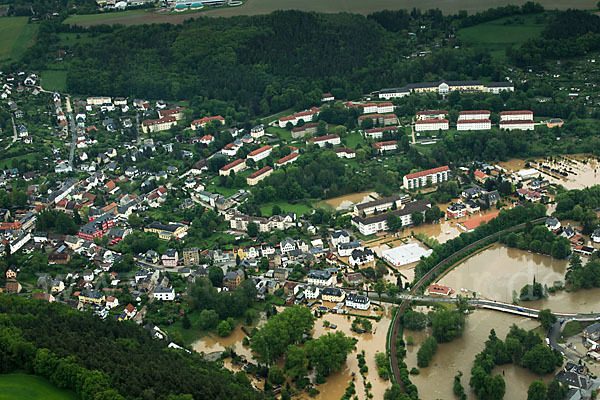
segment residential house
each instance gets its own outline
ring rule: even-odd
[[[337,247],[339,244],[344,243],[349,243],[350,241],[350,236],[346,231],[342,230],[335,230],[331,235],[331,242],[333,247]]]
[[[245,277],[243,270],[239,269],[233,271],[228,271],[225,275],[223,279],[223,285],[230,290],[234,290],[241,284]]]
[[[178,254],[178,252],[174,249],[167,249],[167,251],[161,257],[162,264],[166,267],[176,267],[179,259]]]
[[[352,251],[352,252],[349,258],[349,264],[354,267],[357,267],[374,262],[374,253],[370,249],[360,250],[356,249]]]
[[[15,280],[10,280],[6,282],[6,292],[9,294],[19,294],[22,289],[22,287],[20,283]]]
[[[351,241],[339,243],[337,247],[337,251],[339,256],[342,257],[349,257],[354,250],[356,249],[363,250],[364,248],[358,239],[355,241]]]
[[[305,288],[304,293],[306,299],[309,300],[313,300],[318,298],[320,294],[320,290],[319,287],[313,285],[309,285],[309,286]]]
[[[152,295],[155,300],[169,301],[173,301],[175,298],[175,292],[173,288],[166,288],[161,286],[157,286],[154,291]]]
[[[78,297],[80,303],[84,304],[91,303],[89,304],[101,305],[105,300],[105,296],[103,293],[93,290],[85,290],[81,292],[80,293]]]
[[[307,276],[307,282],[309,285],[326,286],[330,286],[334,284],[334,277],[329,271],[323,270],[311,270]]]
[[[333,287],[326,287],[321,290],[321,299],[328,302],[337,303],[343,302],[347,294],[342,289]]]
[[[354,293],[353,293],[346,296],[345,303],[346,307],[362,310],[368,310],[370,307],[370,299],[366,296]]]
[[[275,268],[273,271],[273,277],[274,279],[284,281],[288,279],[289,273],[288,269],[284,268]]]

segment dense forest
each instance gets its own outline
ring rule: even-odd
[[[355,98],[362,94],[382,87],[436,79],[476,79],[485,76],[499,78],[499,68],[484,54],[469,50],[442,48],[430,56],[405,60],[416,49],[417,41],[406,35],[388,31],[373,18],[349,14],[321,14],[292,11],[280,11],[268,15],[227,18],[199,18],[180,25],[96,26],[87,29],[49,22],[43,27],[44,37],[26,53],[24,61],[37,70],[54,59],[59,42],[58,33],[66,31],[88,33],[94,37],[93,41],[67,49],[73,52],[68,73],[67,85],[70,92],[77,93],[134,96],[171,99],[192,99],[197,96],[227,101],[248,107],[253,114],[267,114],[292,107],[302,108],[319,103],[322,92],[330,91],[338,98]]]
[[[233,399],[259,399],[265,396],[253,390],[245,373],[234,374],[221,368],[217,364],[205,361],[196,353],[189,354],[181,350],[168,349],[165,341],[153,340],[145,330],[131,322],[120,322],[110,319],[103,321],[89,313],[73,310],[62,304],[44,302],[0,294],[0,372],[9,372],[16,369],[39,374],[46,377],[59,386],[75,390],[83,400],[92,399]]]

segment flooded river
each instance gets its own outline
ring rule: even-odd
[[[504,246],[499,243],[473,256],[460,264],[439,280],[440,284],[452,287],[457,293],[461,293],[461,288],[477,291],[480,297],[512,303],[513,297],[513,290],[519,294],[521,289],[525,284],[532,283],[535,275],[536,282],[550,286],[556,281],[563,281],[568,262],[564,260],[557,260],[550,257]],[[600,312],[600,288],[572,292],[561,291],[554,294],[550,294],[548,298],[537,301],[520,303],[530,307],[542,309],[549,308],[555,312],[580,313]]]
[[[528,330],[540,325],[535,321],[521,317],[485,310],[479,310],[468,316],[463,336],[449,343],[439,344],[438,349],[427,368],[422,368],[419,375],[411,375],[412,382],[419,388],[419,398],[431,400],[442,399],[455,399],[452,390],[454,377],[459,370],[463,372],[462,383],[468,395],[468,399],[476,399],[475,395],[467,384],[470,378],[470,372],[475,355],[482,351],[491,329],[495,329],[497,336],[504,340],[512,324]],[[531,382],[541,377],[523,368],[511,364],[495,368],[494,373],[504,374],[506,389],[505,399],[523,399],[527,397],[527,390]],[[413,336],[414,346],[407,346],[407,355],[405,359],[409,370],[413,367],[417,367],[416,354],[421,343],[428,335],[429,331],[404,331],[405,342],[408,336]],[[552,373],[541,378],[546,381],[552,380]]]

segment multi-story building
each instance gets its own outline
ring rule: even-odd
[[[507,121],[533,121],[534,115],[532,111],[526,110],[522,110],[518,111],[504,111],[500,113],[500,122]]]
[[[379,213],[387,211],[391,209],[395,208],[399,209],[403,203],[406,203],[409,199],[409,195],[400,195],[396,196],[386,197],[380,199],[355,205],[353,210],[353,214],[357,216],[363,214],[368,215],[372,214],[376,212]]]
[[[333,151],[338,157],[339,158],[346,158],[350,159],[355,158],[356,154],[352,149],[346,147],[346,148],[333,149]]]
[[[416,120],[418,121],[429,120],[438,120],[445,119],[448,114],[448,110],[427,110],[423,111],[420,111],[416,113]]]
[[[111,97],[101,96],[97,96],[99,97],[89,97],[86,99],[87,105],[92,106],[100,106],[104,104],[112,103],[112,101]]]
[[[145,133],[152,133],[166,130],[170,129],[174,126],[177,125],[177,121],[176,117],[172,116],[167,116],[159,119],[146,120],[142,122],[142,131]]]
[[[391,140],[393,141],[389,141],[379,142],[373,143],[373,147],[377,149],[379,153],[383,153],[387,151],[397,150],[397,141],[395,140]]]
[[[114,226],[115,219],[115,215],[110,213],[105,213],[89,222],[80,228],[78,235],[81,239],[92,241],[96,238],[102,237],[110,228]]]
[[[485,86],[484,92],[496,94],[498,94],[504,91],[514,91],[514,83],[510,82],[492,82]]]
[[[505,120],[500,122],[500,129],[511,130],[534,130],[535,128],[534,122],[531,120]]]
[[[272,150],[272,146],[268,145],[265,145],[260,148],[253,151],[248,154],[247,159],[251,159],[257,162],[267,157],[271,154]]]
[[[331,235],[331,242],[334,247],[337,247],[339,244],[344,243],[349,243],[350,241],[350,236],[346,231],[342,230],[335,230]]]
[[[346,298],[345,303],[346,307],[362,310],[368,310],[370,307],[370,300],[367,296],[361,295],[354,293],[350,293]]]
[[[184,224],[178,223],[173,223],[163,224],[159,222],[155,221],[150,224],[144,228],[144,232],[150,232],[158,234],[160,240],[169,240],[175,238],[181,237],[188,230],[189,226]]]
[[[156,300],[169,301],[173,301],[175,298],[175,292],[173,288],[166,288],[162,286],[157,286],[154,291],[153,294],[153,298]]]
[[[334,134],[329,134],[331,135],[320,136],[322,137],[317,137],[309,139],[306,141],[307,145],[310,144],[315,144],[319,146],[319,147],[323,147],[327,144],[338,145],[341,143],[340,138],[338,135]]]
[[[318,123],[314,122],[316,123],[308,123],[300,127],[294,127],[291,132],[292,138],[296,139],[299,138],[303,137],[307,134],[316,134],[318,130]],[[327,123],[325,126],[327,130]]]
[[[226,273],[223,279],[223,285],[230,290],[234,290],[235,289],[241,284],[245,277],[244,272],[240,269],[238,269],[234,271],[230,271]]]
[[[242,159],[238,159],[226,165],[219,170],[219,175],[229,176],[232,172],[237,173],[240,171],[244,170],[246,167],[246,161]]]
[[[251,128],[250,135],[255,139],[257,139],[263,136],[264,136],[265,132],[264,126],[265,125],[261,124]]]
[[[285,128],[289,122],[291,125],[296,126],[301,119],[305,123],[313,121],[314,117],[319,115],[320,110],[316,107],[312,107],[311,109],[303,112],[298,113],[288,116],[280,118],[278,122],[280,128]]]
[[[436,168],[432,169],[413,173],[403,176],[403,187],[409,190],[416,189],[420,187],[424,187],[430,184],[435,184],[450,180],[449,179],[450,175],[450,168],[446,166]]]
[[[355,248],[352,252],[349,258],[349,264],[353,267],[358,267],[374,262],[374,254],[372,250],[368,249],[360,250]]]
[[[489,119],[491,114],[491,112],[487,110],[473,110],[469,111],[460,111],[459,114],[458,121],[467,120],[476,120]]]
[[[412,215],[415,212],[419,212],[424,215],[427,209],[431,208],[431,202],[427,199],[423,199],[406,204],[401,210],[392,211],[388,213],[375,215],[370,217],[363,218],[362,216],[356,216],[352,218],[352,225],[357,227],[361,234],[366,235],[375,234],[380,231],[384,231],[388,230],[387,221],[389,214],[394,214],[399,217],[403,227],[413,224]]]
[[[342,289],[334,287],[326,287],[321,290],[321,300],[335,303],[339,303],[344,301],[346,293]]]
[[[247,177],[247,183],[249,186],[253,186],[257,184],[268,176],[273,172],[273,168],[269,166],[266,166],[253,173]]]
[[[105,296],[103,293],[93,290],[84,290],[79,294],[78,298],[79,302],[84,304],[89,303],[91,303],[97,305],[101,305],[105,300]]]
[[[163,118],[171,116],[175,118],[178,121],[183,119],[184,115],[183,111],[185,110],[185,107],[175,107],[177,108],[164,109],[158,110],[158,112],[159,118]]]
[[[182,252],[184,263],[185,266],[189,266],[198,265],[199,263],[199,252],[198,248],[194,247],[190,247],[192,248],[184,248]]]
[[[486,130],[491,130],[491,120],[487,119],[472,119],[470,120],[465,119],[457,121],[457,130],[460,131]]]
[[[462,203],[453,203],[448,206],[446,212],[446,216],[450,219],[454,219],[463,217],[467,215],[467,207]]]
[[[429,119],[427,120],[417,120],[415,123],[415,131],[417,132],[430,131],[449,130],[449,121],[446,119]]]
[[[327,270],[311,270],[307,276],[307,282],[309,285],[324,286],[329,286],[333,285],[335,277]]]
[[[177,250],[173,249],[167,249],[165,253],[161,257],[162,264],[166,267],[176,267],[178,263],[179,258]]]
[[[205,127],[208,124],[214,121],[219,121],[217,122],[221,125],[225,125],[225,120],[222,116],[218,115],[219,116],[207,117],[206,117],[192,121],[191,125],[191,129],[194,130],[198,130]]]
[[[292,153],[275,162],[275,166],[277,167],[281,167],[288,164],[295,162],[299,156],[299,153]]]
[[[389,132],[391,134],[397,134],[398,132],[398,127],[394,126],[391,126],[387,127],[381,127],[369,129],[366,129],[364,132],[365,136],[370,137],[374,139],[382,139],[385,132]]]

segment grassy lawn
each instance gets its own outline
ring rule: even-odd
[[[506,48],[512,45],[518,45],[531,38],[538,37],[543,29],[544,24],[537,24],[535,15],[511,17],[503,18],[462,29],[457,32],[457,37],[466,44],[471,46],[475,49],[485,50],[489,51],[495,57],[502,59],[506,58],[505,52]]]
[[[365,146],[365,142],[363,137],[360,133],[356,132],[352,132],[345,138],[343,140],[347,147],[354,149],[355,149],[357,144],[361,144],[361,146]]]
[[[567,323],[566,324],[562,333],[561,334],[562,337],[567,338],[578,334],[582,332],[583,328],[580,323],[579,321],[571,321]]]
[[[11,168],[12,168],[11,160],[21,159],[25,159],[29,161],[32,161],[37,155],[36,153],[32,153],[30,154],[23,155],[21,156],[13,157],[1,160],[0,161],[0,168],[4,169]]]
[[[142,9],[140,10],[135,10],[119,12],[113,12],[96,14],[74,15],[68,17],[64,22],[66,24],[77,24],[93,22],[99,21],[99,23],[113,19],[116,17],[125,17],[147,13],[149,10]]]
[[[46,90],[62,92],[66,92],[66,86],[67,70],[44,70],[40,72],[41,76],[41,86]]]
[[[180,319],[173,324],[167,327],[165,326],[162,327],[165,331],[171,335],[175,332],[179,332],[182,336],[185,344],[190,345],[201,338],[207,332],[199,328],[198,323],[200,312],[196,311],[193,311],[188,313],[191,325],[190,329],[184,329],[182,319]]]
[[[73,392],[57,388],[47,380],[38,376],[18,373],[11,374],[0,374],[0,400],[43,400],[75,400],[79,398]]]
[[[278,136],[280,140],[284,141],[285,143],[289,143],[293,140],[294,140],[291,135],[291,131],[283,128],[275,127],[268,127],[267,129],[266,127],[266,132]]]
[[[294,212],[299,216],[312,211],[313,207],[302,203],[290,204],[283,201],[276,202],[266,203],[260,206],[260,209],[263,216],[272,216],[272,210],[273,206],[277,204],[281,208],[282,212]]]
[[[16,60],[21,56],[28,46],[32,44],[34,37],[38,29],[38,24],[28,24],[28,17],[2,17],[0,25],[0,60],[4,60],[9,59]]]

